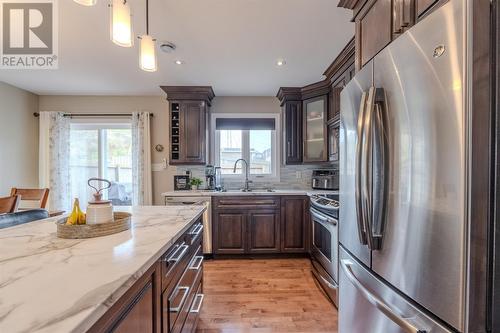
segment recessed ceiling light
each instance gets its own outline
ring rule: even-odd
[[[276,65],[282,67],[280,66],[284,66],[286,63],[287,62],[283,59],[279,59],[276,61]]]
[[[174,62],[178,65],[181,65],[185,63],[181,60],[177,60]]]

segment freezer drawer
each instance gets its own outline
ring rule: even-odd
[[[368,332],[379,333],[433,333],[452,332],[419,310],[416,306],[405,299],[367,270],[341,246],[340,250],[339,309],[339,333],[364,333]]]

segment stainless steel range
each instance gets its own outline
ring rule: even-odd
[[[337,194],[324,194],[320,195],[312,195],[310,199],[310,210],[312,226],[311,249],[312,270],[313,274],[325,292],[334,304],[338,305],[338,229],[339,203]]]

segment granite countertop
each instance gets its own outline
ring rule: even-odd
[[[191,222],[201,216],[205,208],[201,206],[150,206],[119,209],[132,213],[132,229],[115,235],[83,240],[69,240],[57,238],[55,222],[58,218],[51,218],[0,230],[0,332],[65,332],[86,332],[177,239],[187,229]]]
[[[229,190],[225,192],[221,192],[205,190],[191,191],[171,191],[160,194],[165,197],[171,196],[174,197],[196,197],[205,196],[209,197],[214,196],[261,196],[268,195],[266,196],[281,195],[308,195],[308,196],[316,194],[339,194],[339,191],[325,190],[314,190],[310,189],[306,190],[284,189],[278,189],[271,192],[261,189],[256,189],[251,192],[242,192],[239,190]]]

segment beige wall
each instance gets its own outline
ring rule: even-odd
[[[127,113],[135,111],[148,111],[154,113],[152,121],[152,145],[161,144],[166,148],[161,154],[152,149],[152,157],[153,163],[161,163],[162,159],[168,157],[169,138],[168,133],[168,103],[164,96],[39,96],[39,111],[58,111],[72,113]],[[216,97],[212,103],[211,112],[226,113],[275,113],[280,112],[279,101],[273,97]],[[177,167],[169,167],[165,170],[153,172],[153,188],[154,204],[163,204],[161,193],[173,190],[173,176],[177,171]]]
[[[281,111],[279,100],[275,97],[215,97],[212,103],[211,112],[220,113],[280,113]]]
[[[11,187],[38,187],[38,121],[32,114],[38,111],[38,96],[31,93],[7,84],[0,81],[0,192],[0,196],[5,196],[9,194]]]
[[[152,112],[154,116],[151,121],[152,163],[161,163],[162,159],[168,157],[168,103],[164,97],[160,96],[52,96],[40,96],[39,101],[39,111],[56,111],[72,113],[130,113],[136,111],[145,111]],[[173,188],[173,174],[175,174],[175,168],[171,167],[153,172],[153,200],[155,204],[162,204],[162,200],[161,193],[172,188]],[[160,153],[153,149],[156,144],[161,144],[165,147],[164,151]]]

